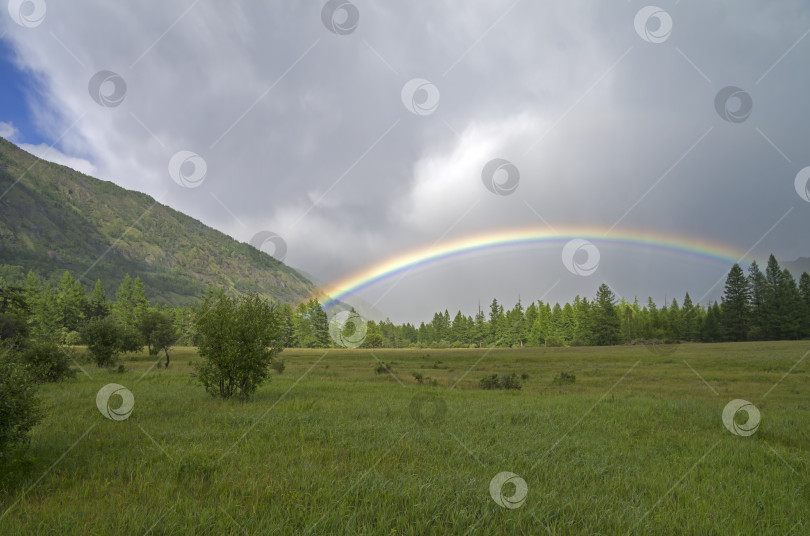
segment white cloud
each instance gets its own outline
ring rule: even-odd
[[[0,137],[4,138],[10,141],[14,141],[18,133],[17,129],[13,124],[0,121]]]
[[[94,176],[98,169],[88,160],[67,155],[62,152],[43,143],[38,145],[26,144],[19,144],[20,148],[42,159],[58,164],[63,165],[90,176]]]
[[[434,151],[421,157],[414,166],[413,179],[410,191],[404,202],[394,205],[391,215],[392,219],[416,228],[435,230],[437,225],[449,225],[462,213],[470,208],[476,201],[492,194],[485,188],[482,178],[482,170],[485,164],[496,157],[513,161],[522,154],[519,148],[527,146],[526,141],[536,139],[540,134],[539,127],[541,123],[539,119],[526,113],[498,121],[470,124],[447,151]]]

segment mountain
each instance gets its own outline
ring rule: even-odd
[[[295,304],[318,293],[309,279],[265,253],[205,225],[199,221],[159,203],[146,194],[124,189],[110,182],[95,179],[66,167],[39,159],[0,137],[0,276],[10,283],[18,282],[29,269],[52,281],[58,280],[66,269],[89,290],[98,278],[111,298],[125,273],[140,277],[150,300],[177,306],[196,301],[209,284],[235,294],[255,292],[267,298]]]

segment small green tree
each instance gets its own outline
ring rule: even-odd
[[[142,314],[139,320],[139,329],[144,341],[146,341],[148,347],[149,355],[157,355],[160,350],[163,350],[166,358],[165,366],[168,367],[170,362],[168,350],[174,344],[178,337],[177,331],[173,319],[168,312],[155,309],[149,309]]]
[[[32,379],[38,383],[58,382],[75,376],[75,371],[71,369],[72,351],[62,347],[53,341],[28,341],[25,347],[19,351],[18,360],[28,367]]]
[[[209,394],[226,399],[238,394],[241,399],[248,399],[267,377],[274,358],[283,349],[283,321],[279,308],[255,295],[237,298],[228,297],[222,291],[211,291],[205,297],[198,311],[197,328],[199,335],[199,353],[203,360],[196,368],[196,376]]]
[[[0,460],[8,455],[9,447],[22,442],[26,439],[29,431],[43,416],[36,397],[36,383],[25,366],[14,359],[9,351],[0,356],[0,411]]]
[[[106,297],[106,294],[100,280],[97,280],[92,293],[88,301],[86,314],[87,318],[102,318],[108,316],[110,312],[110,307]]]
[[[122,329],[116,320],[110,317],[91,320],[84,326],[81,332],[82,340],[88,347],[88,351],[98,367],[107,366],[112,366],[115,362],[119,354],[123,351],[122,344],[123,340],[122,335]]]

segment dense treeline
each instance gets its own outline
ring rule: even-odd
[[[520,301],[508,310],[494,298],[486,311],[480,310],[473,316],[466,316],[459,311],[452,318],[448,310],[435,313],[430,321],[418,325],[368,321],[363,347],[491,347],[609,345],[651,340],[704,342],[797,339],[810,337],[810,276],[803,272],[798,283],[771,255],[764,272],[753,262],[746,273],[737,263],[730,269],[721,302],[708,305],[694,304],[689,293],[660,307],[649,297],[645,303],[620,299],[603,283],[592,299],[577,296],[570,304],[532,302],[526,306]],[[92,346],[106,332],[112,331],[120,351],[136,351],[146,346],[153,355],[173,345],[197,345],[199,336],[195,324],[196,306],[173,308],[151,304],[147,299],[140,279],[124,276],[113,300],[108,300],[100,282],[89,292],[66,271],[57,285],[51,285],[30,271],[21,286],[9,287],[0,280],[0,286],[17,291],[27,310],[26,327],[33,339],[71,345],[86,344]],[[329,317],[316,298],[296,305],[277,304],[283,346],[289,347],[322,348],[336,345],[329,334]],[[115,351],[100,359],[99,366],[114,358]]]
[[[367,346],[401,347],[415,345],[437,347],[502,347],[624,344],[639,341],[688,341],[703,342],[798,339],[810,337],[810,275],[802,273],[798,285],[788,269],[781,269],[775,257],[771,254],[764,273],[754,261],[746,274],[737,263],[728,273],[722,302],[704,306],[693,303],[688,291],[681,302],[675,299],[659,308],[650,297],[645,304],[618,299],[607,285],[601,284],[594,299],[577,297],[570,303],[552,305],[541,301],[533,302],[524,308],[520,301],[509,311],[494,299],[486,312],[479,310],[475,316],[465,316],[459,311],[452,318],[447,310],[435,313],[431,321],[415,327],[409,324],[395,325],[387,321],[376,324],[370,321],[366,342]]]

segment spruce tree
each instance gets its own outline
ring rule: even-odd
[[[782,288],[782,282],[783,274],[774,255],[770,254],[766,268],[765,275],[765,283],[763,301],[763,338],[769,340],[779,339],[781,330],[780,325],[783,315],[779,301],[779,294]]]
[[[594,342],[598,345],[611,345],[619,342],[620,332],[620,318],[615,304],[617,299],[614,294],[607,284],[602,283],[598,289],[593,307],[594,315]]]
[[[698,324],[699,312],[700,307],[695,307],[688,292],[687,292],[684,299],[682,310],[682,325],[683,331],[682,338],[690,342],[699,338]]]
[[[767,285],[764,274],[761,271],[756,261],[752,261],[749,271],[748,279],[751,297],[750,301],[751,307],[751,319],[749,339],[754,340],[759,340],[764,336],[765,324],[765,312],[766,290]]]
[[[777,335],[779,339],[788,340],[798,339],[800,337],[803,307],[801,296],[795,281],[791,273],[787,269],[783,269],[780,281],[780,286],[776,296],[777,302],[777,308],[778,328]]]
[[[742,341],[746,340],[750,323],[750,309],[749,305],[750,293],[748,282],[740,266],[735,263],[729,273],[725,285],[724,295],[722,299],[722,313],[721,322],[723,335],[726,340],[735,341]]]
[[[800,277],[799,286],[799,290],[801,301],[800,313],[802,319],[800,323],[801,327],[801,336],[805,338],[810,337],[810,274],[803,272]]]
[[[109,305],[107,301],[106,294],[100,280],[97,280],[92,293],[88,301],[86,315],[90,319],[105,318],[109,313]]]

